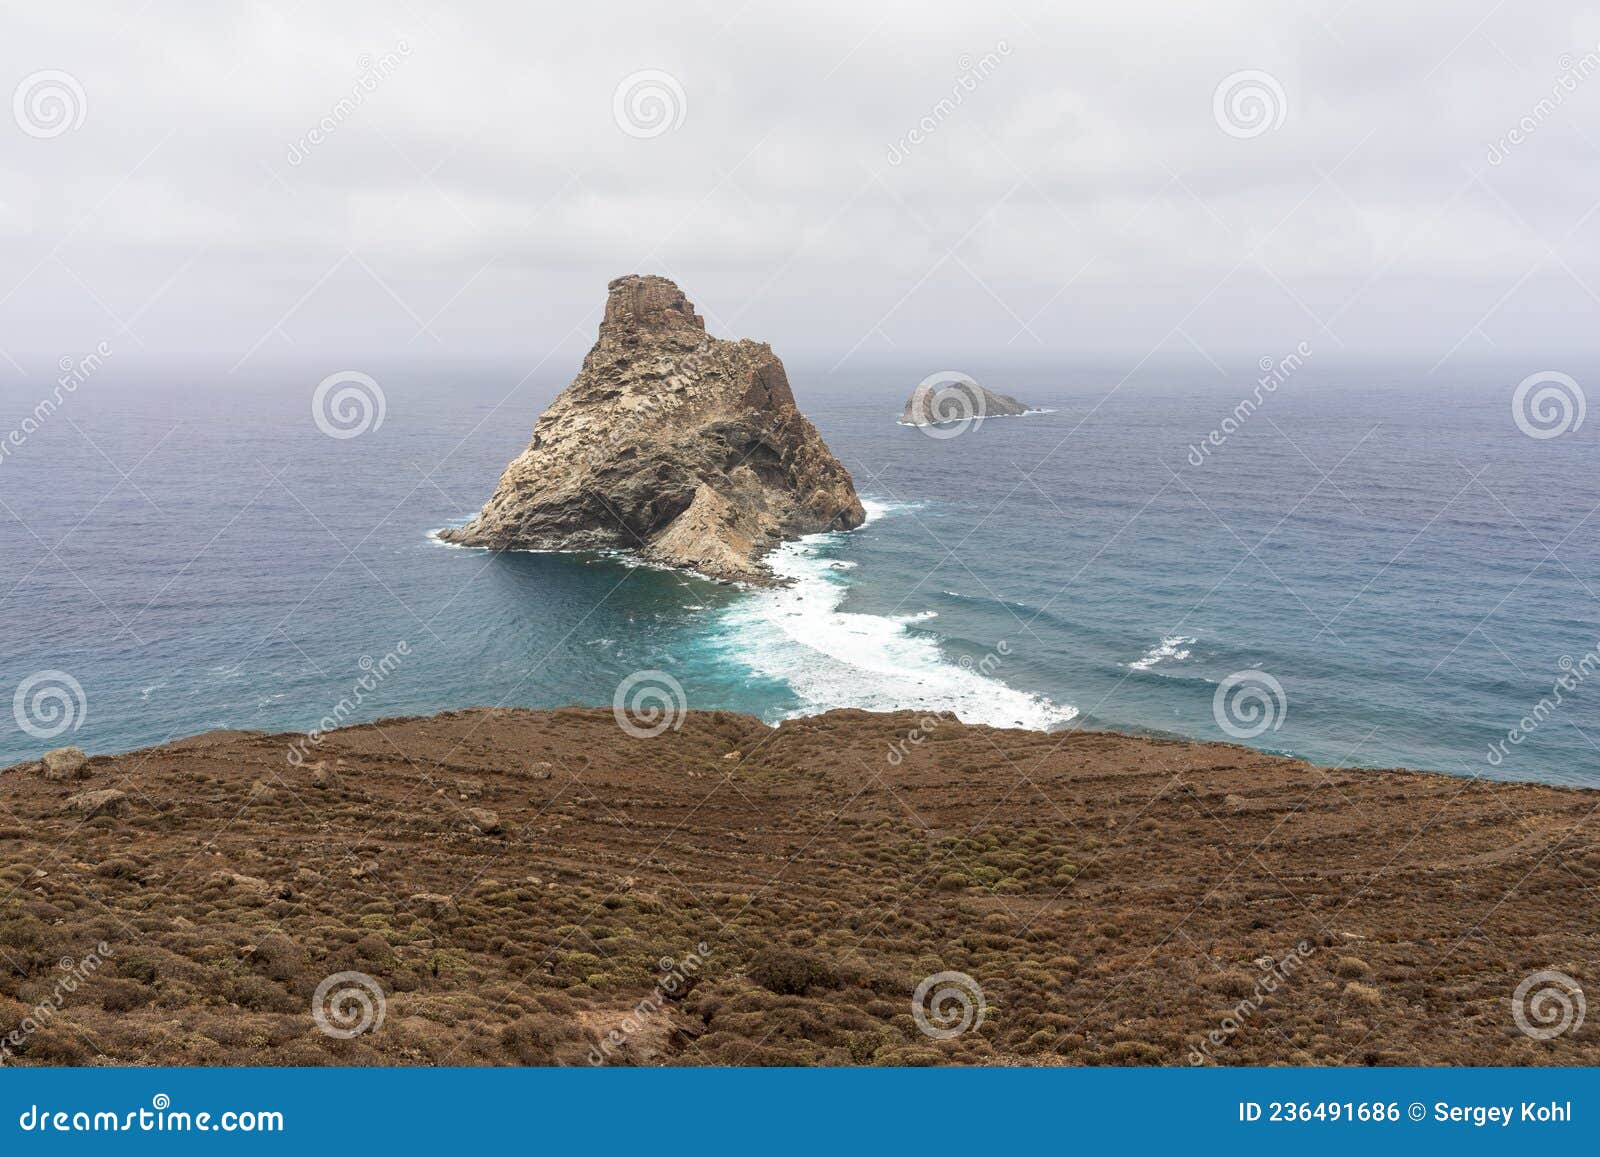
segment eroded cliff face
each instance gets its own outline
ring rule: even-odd
[[[508,465],[493,496],[472,523],[439,533],[448,542],[499,549],[579,550],[623,547],[661,564],[688,568],[715,578],[763,582],[771,577],[760,556],[782,541],[810,533],[858,527],[865,516],[850,475],[797,408],[781,362],[766,343],[713,339],[681,290],[672,281],[657,276],[628,276],[612,281],[600,332],[576,379],[537,420],[529,447]]]

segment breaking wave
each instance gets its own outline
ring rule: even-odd
[[[841,610],[848,590],[848,569],[838,567],[830,554],[848,541],[849,531],[807,536],[778,548],[765,560],[789,585],[753,591],[723,612],[709,645],[759,676],[787,684],[804,705],[792,714],[811,714],[842,706],[883,711],[953,712],[962,722],[1045,730],[1065,724],[1079,714],[1074,707],[1011,688],[993,676],[946,660],[934,635],[911,629],[936,617],[930,610],[896,615],[874,615]],[[896,504],[865,501],[867,524],[904,507]]]
[[[1139,659],[1128,663],[1128,668],[1137,671],[1146,671],[1167,660],[1180,661],[1190,658],[1190,652],[1187,648],[1197,642],[1196,637],[1181,635],[1171,635],[1163,637],[1159,644],[1151,648]]]

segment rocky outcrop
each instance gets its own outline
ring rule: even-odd
[[[575,380],[537,420],[529,447],[506,468],[494,495],[470,524],[438,535],[447,542],[498,549],[575,550],[626,548],[649,560],[723,579],[765,581],[771,576],[759,559],[778,542],[809,533],[857,527],[865,516],[850,475],[797,407],[781,362],[766,343],[711,338],[690,302],[673,282],[657,276],[627,276],[612,282],[597,340]]]
[[[488,809],[475,807],[466,809],[466,817],[470,827],[474,831],[486,835],[490,835],[502,833],[504,829],[496,812]]]
[[[48,780],[59,781],[86,778],[90,775],[87,756],[81,748],[69,746],[50,750],[44,753],[41,760],[44,776]]]
[[[918,384],[908,400],[899,421],[905,425],[931,426],[957,422],[972,423],[988,417],[1013,416],[1036,412],[1033,408],[1012,397],[986,389],[970,379],[952,376],[947,378]]]
[[[455,915],[459,910],[456,901],[449,895],[441,893],[424,892],[412,895],[409,901],[410,905],[419,909],[429,916],[437,918]]]
[[[125,793],[116,789],[102,789],[77,794],[69,797],[66,801],[67,808],[86,817],[119,814],[127,798]]]

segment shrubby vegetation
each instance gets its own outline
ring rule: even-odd
[[[1600,877],[1600,855],[1570,833],[1589,796],[1554,788],[1466,783],[1407,773],[1323,772],[1233,748],[1084,734],[1063,737],[943,725],[893,767],[882,756],[912,718],[843,712],[770,730],[739,715],[691,714],[681,730],[643,741],[620,734],[608,711],[474,712],[356,727],[326,737],[322,765],[288,766],[281,737],[221,733],[91,764],[88,784],[52,782],[28,767],[0,774],[0,1038],[29,1022],[4,1063],[31,1064],[1180,1064],[1226,1021],[1236,1023],[1206,1055],[1225,1063],[1600,1062],[1593,1034],[1535,1043],[1514,1029],[1505,998],[1523,974],[1553,964],[1578,974],[1596,955],[1596,932],[1572,889]],[[369,975],[384,994],[382,1026],[346,1041],[322,1033],[310,1013],[317,984],[340,971]],[[941,972],[966,973],[983,988],[983,1021],[948,1041],[924,1033],[910,1003],[920,980]],[[125,807],[87,820],[64,807],[65,794],[87,787],[125,790]],[[43,1017],[68,962],[104,941],[115,951]],[[1263,991],[1261,961],[1309,947],[1293,975]]]

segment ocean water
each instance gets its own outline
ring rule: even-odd
[[[1351,767],[1415,766],[1472,775],[1600,785],[1600,670],[1586,680],[1600,642],[1600,422],[1548,439],[1528,437],[1513,419],[1512,390],[1531,367],[1313,367],[1308,363],[1203,454],[1198,448],[1252,390],[1258,370],[1148,366],[1123,384],[1117,368],[1035,367],[980,379],[1052,412],[998,420],[942,438],[895,423],[906,392],[933,367],[906,365],[826,380],[790,365],[800,402],[853,473],[873,515],[862,529],[786,545],[772,559],[789,586],[751,591],[632,564],[626,557],[484,552],[439,545],[430,532],[471,516],[563,381],[496,367],[367,367],[385,394],[383,423],[353,438],[327,437],[312,419],[311,395],[326,366],[134,375],[106,366],[0,456],[0,601],[8,628],[0,660],[0,765],[66,742],[109,753],[217,727],[303,731],[365,683],[351,721],[480,705],[611,704],[620,683],[639,670],[669,673],[691,707],[746,710],[769,720],[841,706],[943,710],[995,726],[1088,727],[1225,739]],[[19,431],[47,384],[0,389],[0,426]]]

